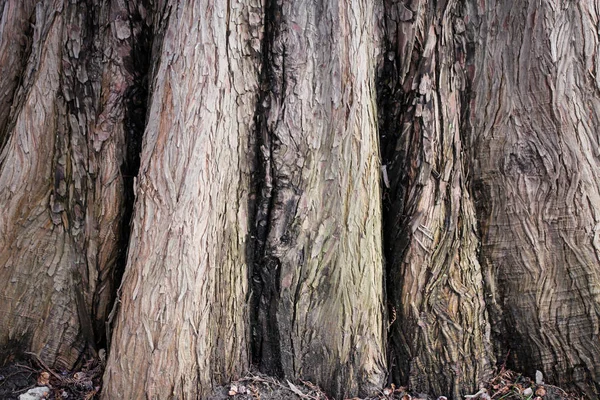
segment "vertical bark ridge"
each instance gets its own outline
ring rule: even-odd
[[[259,2],[198,0],[165,2],[156,5],[153,28],[162,39],[155,41],[153,59],[159,60],[153,69],[148,119],[143,144],[128,262],[124,277],[118,315],[104,381],[103,398],[205,398],[215,386],[239,377],[248,367],[248,332],[246,299],[248,290],[246,252],[250,158],[248,151],[250,134],[253,130],[257,93],[262,10]]]
[[[468,106],[464,99],[466,95],[466,60],[469,56],[465,31],[465,10],[460,2],[405,2],[386,1],[385,35],[388,39],[388,48],[380,74],[379,91],[381,134],[386,189],[384,193],[384,225],[386,256],[388,267],[388,290],[391,313],[397,318],[391,326],[391,344],[394,379],[401,383],[408,382],[412,390],[435,395],[449,395],[455,398],[474,390],[489,378],[495,361],[491,344],[490,331],[483,294],[483,276],[477,256],[478,242],[474,207],[467,186],[467,174],[463,164],[463,115]]]
[[[377,45],[374,41],[373,2],[359,0],[347,2],[313,1],[307,2],[287,1],[272,3],[265,70],[267,85],[263,103],[265,117],[260,130],[264,181],[257,219],[259,238],[259,256],[256,261],[254,279],[258,282],[257,341],[256,351],[263,370],[282,374],[291,379],[301,378],[313,381],[338,398],[370,393],[382,386],[385,376],[385,347],[379,174],[379,167],[373,61]]]
[[[105,282],[97,278],[112,268],[116,250],[122,187],[118,166],[121,162],[123,141],[121,96],[127,85],[128,75],[124,72],[118,56],[108,57],[105,72],[101,63],[102,49],[109,48],[126,54],[129,44],[116,42],[109,29],[107,35],[100,35],[98,28],[104,25],[113,7],[99,8],[88,2],[64,2],[56,0],[36,3],[30,55],[19,87],[16,91],[8,124],[8,140],[0,156],[0,201],[5,211],[0,217],[0,279],[8,284],[2,295],[3,310],[0,314],[0,342],[7,353],[25,349],[36,352],[50,365],[70,368],[86,348],[93,350],[95,339],[93,318],[98,318],[100,327],[106,316],[105,310],[110,300],[110,291],[103,292]],[[19,349],[9,347],[19,342]]]
[[[550,382],[568,385],[577,384],[592,397],[597,398],[600,368],[599,316],[600,312],[600,267],[598,231],[600,212],[600,188],[597,175],[600,165],[596,156],[599,137],[596,131],[600,121],[598,68],[600,59],[598,54],[597,5],[591,1],[576,2],[547,0],[518,2],[503,1],[478,7],[484,26],[479,39],[484,45],[478,53],[474,92],[476,96],[471,117],[475,150],[473,170],[479,218],[482,226],[482,258],[487,269],[492,296],[489,302],[495,319],[506,322],[496,332],[499,339],[505,341],[512,366],[529,373],[541,370]]]

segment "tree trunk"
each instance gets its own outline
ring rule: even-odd
[[[120,306],[104,381],[103,399],[169,398],[205,398],[216,384],[222,384],[240,376],[248,368],[248,262],[247,257],[250,178],[250,135],[253,131],[260,63],[261,7],[237,1],[196,0],[192,1],[174,1],[156,5],[150,14],[153,21],[154,41],[152,59],[157,62],[151,76],[149,113],[144,137],[129,254],[120,297]]]
[[[7,285],[0,296],[0,364],[21,350],[33,351],[54,368],[71,368],[83,354],[111,341],[103,398],[206,398],[215,386],[239,377],[253,362],[263,371],[289,380],[309,379],[337,398],[371,394],[387,379],[416,391],[459,399],[488,381],[497,360],[531,375],[540,369],[549,383],[578,386],[594,399],[600,386],[600,186],[597,177],[600,116],[598,8],[592,0],[482,1],[428,0],[178,0],[132,1],[0,0],[0,280]],[[125,264],[126,268],[115,308],[112,302]]]
[[[450,395],[458,399],[462,394],[477,391],[477,385],[485,383],[491,375],[494,359],[486,310],[481,267],[477,257],[478,244],[474,206],[468,191],[468,178],[464,167],[463,144],[464,115],[469,106],[465,78],[467,42],[463,19],[465,10],[460,2],[413,2],[411,9],[399,1],[386,1],[385,26],[387,50],[379,77],[379,98],[384,170],[388,181],[384,196],[386,258],[388,263],[388,294],[394,322],[391,331],[392,371],[396,382],[409,382],[409,386],[416,391],[438,395]]]
[[[266,90],[259,108],[262,187],[257,219],[257,260],[253,276],[256,283],[254,354],[262,370],[292,379],[303,378],[320,385],[338,398],[372,393],[384,383],[386,369],[379,174],[380,170],[376,117],[374,61],[378,43],[373,40],[375,34],[373,2],[359,0],[344,2],[319,1],[305,2],[288,0],[271,3],[267,16],[264,76]]]
[[[512,366],[531,374],[540,369],[549,380],[558,384],[578,384],[594,398],[591,381],[600,386],[600,291],[600,197],[597,150],[599,139],[597,129],[600,124],[600,91],[597,22],[599,17],[597,5],[591,1],[574,2],[544,0],[517,3],[503,1],[478,7],[479,47],[473,62],[475,66],[471,120],[473,185],[481,229],[482,247],[481,258],[486,270],[490,296],[487,300],[491,311],[496,342],[502,345],[500,354],[508,354]]]
[[[0,214],[0,282],[4,282],[0,320],[1,363],[16,349],[27,349],[37,353],[50,365],[71,368],[82,352],[89,348],[93,351],[96,340],[102,337],[104,323],[113,293],[113,275],[121,231],[123,184],[119,169],[124,159],[123,147],[125,139],[123,128],[124,110],[120,101],[131,79],[131,73],[124,68],[122,54],[129,54],[130,42],[121,38],[114,24],[99,29],[126,11],[117,3],[100,7],[88,2],[56,1],[39,2],[3,2],[0,43],[2,54],[0,59],[2,103],[12,105],[0,109],[0,203],[4,211]]]

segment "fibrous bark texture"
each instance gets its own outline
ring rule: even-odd
[[[474,206],[468,191],[463,156],[463,116],[468,106],[465,71],[468,48],[462,4],[456,1],[442,2],[414,1],[410,2],[386,1],[385,35],[387,39],[387,50],[379,76],[379,102],[385,190],[383,202],[389,300],[393,322],[391,326],[392,373],[396,382],[408,382],[411,389],[421,392],[458,398],[467,392],[474,391],[489,378],[495,362],[484,299],[481,267],[477,258],[478,243]]]
[[[152,18],[155,38],[153,59],[158,60],[151,75],[149,112],[144,138],[128,260],[120,297],[120,307],[104,380],[103,399],[169,398],[206,398],[215,384],[221,384],[237,377],[247,369],[248,310],[246,305],[248,274],[246,254],[250,176],[249,138],[253,128],[258,89],[262,12],[260,3],[231,0],[160,1],[147,18]]]
[[[0,29],[0,92],[0,205],[0,281],[3,285],[0,319],[0,345],[5,356],[17,349],[35,351],[50,365],[70,368],[89,344],[92,349],[102,332],[112,293],[112,275],[118,250],[123,186],[119,168],[123,160],[124,133],[122,128],[123,108],[120,102],[131,76],[123,64],[123,55],[129,54],[130,42],[121,37],[115,24],[123,12],[123,4],[116,1],[97,6],[90,2],[57,1],[2,1]]]
[[[379,176],[380,172],[376,118],[374,63],[376,49],[373,2],[360,0],[348,1],[285,1],[271,1],[267,16],[264,75],[265,89],[259,110],[260,126],[260,157],[263,167],[261,198],[258,202],[257,233],[257,259],[255,264],[256,306],[255,355],[263,370],[293,379],[299,378],[311,380],[338,398],[371,393],[382,386],[385,372],[385,341]]]
[[[549,383],[577,385],[595,399],[600,385],[600,140],[600,10],[597,1],[539,0],[111,0],[0,0],[0,284],[0,365],[18,349],[36,352],[53,368],[71,368],[82,354],[104,341],[106,319],[115,329],[103,387],[103,399],[206,398],[215,386],[239,377],[253,360],[263,371],[291,380],[308,379],[336,398],[369,395],[383,386],[389,366],[392,381],[420,392],[459,398],[487,380],[497,359],[531,375],[540,369]],[[116,308],[110,308],[121,274],[118,263],[127,264]]]
[[[600,99],[598,23],[598,3],[593,1],[536,1],[502,1],[477,4],[478,43],[477,58],[473,60],[475,68],[474,98],[471,109],[473,154],[473,185],[481,228],[483,264],[487,270],[494,331],[514,367],[530,373],[540,370],[550,380],[558,384],[579,384],[593,398],[598,398],[589,382],[600,383],[600,190],[598,153],[600,117]]]

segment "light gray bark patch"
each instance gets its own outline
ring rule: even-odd
[[[206,398],[216,386],[238,378],[248,370],[248,270],[247,250],[251,155],[248,151],[254,121],[260,61],[252,45],[254,39],[261,39],[262,26],[250,26],[250,15],[262,12],[262,5],[241,1],[196,0],[156,2],[150,14],[154,39],[151,60],[156,60],[150,71],[148,114],[143,140],[126,271],[123,278],[119,309],[105,376],[104,398]]]
[[[270,3],[263,70],[265,89],[259,109],[262,113],[260,131],[263,183],[257,218],[258,247],[254,270],[257,292],[255,317],[256,341],[254,352],[263,371],[279,373],[291,379],[307,379],[322,386],[336,398],[370,394],[384,383],[385,363],[383,319],[382,258],[380,245],[381,225],[379,185],[380,169],[375,121],[374,66],[373,61],[376,51],[373,3],[360,1],[342,3],[322,1],[305,3],[286,1]]]

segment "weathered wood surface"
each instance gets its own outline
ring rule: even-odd
[[[153,60],[157,60],[150,81],[151,98],[136,191],[136,202],[127,265],[120,297],[120,306],[104,381],[103,399],[169,398],[206,398],[216,384],[222,384],[238,377],[248,368],[248,262],[246,256],[250,175],[250,135],[253,131],[260,61],[261,5],[257,2],[197,0],[166,2],[149,11],[155,37]]]
[[[393,322],[390,333],[393,378],[396,383],[408,383],[413,390],[434,395],[447,395],[458,399],[463,394],[476,391],[490,376],[495,361],[485,306],[481,267],[477,257],[478,243],[473,203],[469,194],[463,155],[463,116],[468,108],[465,66],[468,51],[462,3],[456,1],[442,2],[413,1],[410,5],[400,1],[386,1],[384,28],[387,49],[379,75],[379,109],[383,160],[388,187],[384,191],[383,210],[389,301]]]
[[[2,95],[0,110],[0,142],[3,146],[0,158],[0,280],[3,284],[0,313],[0,345],[7,355],[17,349],[35,351],[50,365],[70,368],[88,345],[95,346],[95,337],[101,336],[112,293],[112,275],[120,231],[122,182],[119,169],[123,156],[123,108],[120,101],[130,76],[123,66],[122,55],[128,54],[130,43],[119,39],[109,21],[124,11],[123,4],[116,2],[97,7],[90,3],[57,1],[38,2],[2,2],[0,30],[0,88]]]
[[[255,353],[263,370],[293,379],[299,378],[311,380],[338,398],[372,394],[385,383],[385,343],[378,144],[374,76],[374,61],[378,44],[375,39],[373,2],[360,0],[348,1],[289,1],[272,2],[267,16],[265,82],[266,88],[261,105],[260,143],[263,183],[256,224],[258,228],[257,258],[254,272],[258,302]]]
[[[558,384],[579,384],[593,397],[594,388],[584,383],[590,380],[600,385],[600,232],[600,198],[598,149],[600,120],[600,100],[598,22],[598,2],[592,1],[535,0],[522,2],[504,1],[477,4],[477,41],[479,45],[473,63],[475,75],[470,119],[472,123],[472,178],[482,237],[481,259],[487,272],[488,296],[496,342],[503,345],[502,352],[510,352],[510,364],[530,374],[540,369],[549,380]]]
[[[69,367],[102,336],[116,282],[115,265],[125,256],[133,177],[138,169],[138,136],[145,130],[133,223],[103,398],[203,398],[217,385],[243,374],[252,358],[265,372],[318,384],[338,398],[372,393],[384,384],[388,367],[396,384],[409,384],[413,390],[458,398],[487,380],[497,357],[530,374],[541,369],[548,382],[579,385],[593,398],[600,383],[600,187],[597,176],[600,115],[597,1],[538,0],[534,1],[259,0],[19,1],[0,0],[0,280],[7,284],[0,294],[0,363],[16,348],[34,351],[53,367]],[[390,355],[386,356],[388,310]]]

